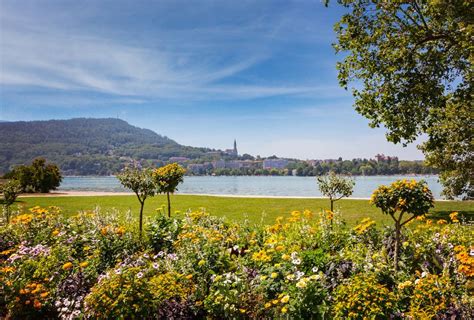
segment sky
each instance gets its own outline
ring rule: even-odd
[[[54,1],[2,0],[0,4],[0,121],[16,121],[66,119],[77,117],[119,118],[139,127],[151,129],[184,145],[224,149],[231,148],[236,138],[239,153],[307,159],[352,158],[373,158],[376,153],[399,156],[403,160],[424,159],[422,154],[413,144],[405,148],[386,141],[384,128],[373,129],[368,126],[368,121],[354,110],[352,94],[338,85],[336,63],[344,57],[335,53],[332,45],[336,40],[333,26],[345,12],[334,0],[327,9],[319,0],[297,1],[222,1],[180,1],[58,0]]]

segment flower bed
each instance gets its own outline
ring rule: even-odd
[[[144,237],[140,240],[134,219],[114,213],[83,212],[71,218],[63,218],[58,208],[35,208],[26,213],[14,216],[9,225],[0,228],[0,316],[18,319],[59,318],[71,319],[82,318],[241,318],[266,319],[281,318],[310,319],[350,318],[355,319],[418,318],[468,318],[474,311],[473,291],[474,285],[473,229],[453,213],[450,220],[430,221],[423,216],[408,224],[402,235],[398,272],[393,271],[394,238],[392,228],[377,228],[373,221],[365,219],[353,229],[346,228],[337,213],[292,212],[288,217],[280,217],[272,226],[262,227],[228,223],[203,212],[190,212],[182,219],[171,219],[161,216],[146,224]]]

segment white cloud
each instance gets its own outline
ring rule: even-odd
[[[283,83],[268,85],[261,81],[242,84],[229,83],[225,84],[218,83],[257,65],[272,55],[268,43],[279,33],[282,26],[288,24],[288,18],[283,19],[272,28],[259,22],[245,26],[233,27],[194,28],[182,30],[162,30],[163,39],[157,39],[152,48],[144,44],[140,46],[128,44],[121,41],[89,34],[80,33],[74,29],[68,29],[54,23],[54,19],[44,25],[39,13],[25,17],[18,12],[3,7],[0,43],[1,48],[0,57],[1,71],[0,84],[5,90],[12,86],[26,86],[75,91],[89,91],[120,96],[137,96],[143,99],[172,98],[197,100],[204,99],[247,99],[285,95],[315,95],[334,96],[340,93],[340,89],[333,86]],[[242,43],[233,43],[237,39]]]

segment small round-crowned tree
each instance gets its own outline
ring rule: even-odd
[[[345,177],[337,174],[331,171],[329,174],[317,178],[317,181],[320,192],[325,196],[329,198],[330,202],[330,209],[332,213],[334,209],[334,202],[339,200],[344,197],[348,197],[352,195],[355,182],[349,177]]]
[[[0,186],[0,190],[2,194],[3,192],[3,202],[5,214],[6,222],[9,223],[10,217],[10,207],[16,200],[18,196],[22,191],[21,184],[18,180],[13,180],[13,179],[8,181],[4,184]]]
[[[372,193],[370,203],[381,209],[382,213],[390,215],[395,224],[395,241],[394,264],[395,270],[398,270],[399,254],[401,230],[403,226],[418,216],[425,215],[434,205],[434,199],[431,191],[427,186],[426,182],[422,180],[418,182],[415,180],[408,181],[406,179],[394,181],[390,186],[381,185]]]
[[[143,212],[145,201],[149,196],[154,196],[160,190],[158,190],[152,175],[153,171],[149,169],[132,168],[126,167],[117,177],[118,179],[124,187],[131,190],[135,193],[140,204],[139,228],[140,236],[142,236]]]
[[[183,182],[183,177],[186,171],[183,167],[176,163],[172,163],[156,169],[155,169],[153,173],[153,178],[159,189],[159,192],[167,193],[168,213],[169,218],[171,214],[170,193],[177,191],[177,187],[179,183]]]

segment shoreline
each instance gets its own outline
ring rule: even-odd
[[[104,196],[132,196],[136,194],[129,192],[117,192],[95,191],[55,191],[50,193],[28,194],[21,194],[19,198],[47,197],[81,197]],[[261,195],[244,195],[222,194],[210,194],[188,193],[177,193],[174,195],[197,196],[215,197],[238,198],[253,198],[284,199],[327,199],[327,197],[319,196],[283,196]],[[348,197],[341,200],[370,200],[370,197]],[[463,201],[461,200],[455,200],[435,199],[435,201]]]
[[[132,192],[117,192],[95,191],[54,191],[49,193],[23,194],[20,195],[19,198],[37,197],[76,197],[99,196],[131,196],[136,195]],[[327,199],[327,197],[317,196],[312,197],[308,196],[283,196],[261,195],[244,195],[222,194],[211,194],[189,193],[175,193],[175,195],[196,196],[222,197],[235,198],[272,198],[279,199],[277,198],[290,199]],[[351,197],[347,199],[360,200],[368,200],[371,198],[355,197]]]

